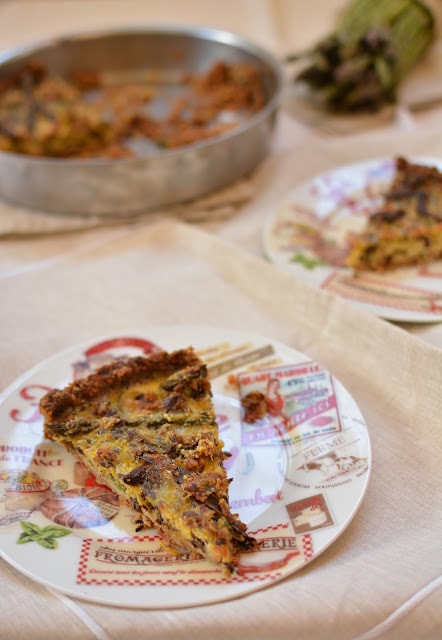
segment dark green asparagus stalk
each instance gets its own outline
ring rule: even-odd
[[[330,111],[345,112],[376,111],[387,103],[395,103],[398,86],[409,71],[430,47],[435,37],[435,19],[429,8],[419,0],[352,0],[340,16],[333,32],[319,42],[309,51],[287,57],[287,62],[305,60],[308,65],[294,77],[295,83],[306,83]]]

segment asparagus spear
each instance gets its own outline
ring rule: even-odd
[[[395,102],[399,85],[408,72],[426,52],[434,40],[435,32],[435,19],[429,8],[419,0],[351,0],[338,19],[333,31],[307,52],[288,56],[286,61],[305,60],[308,65],[294,77],[294,83],[306,83],[317,95],[328,110],[337,112],[376,111],[387,103]]]

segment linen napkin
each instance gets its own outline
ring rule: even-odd
[[[442,351],[421,342],[405,332],[319,290],[313,290],[302,281],[230,243],[187,224],[165,221],[123,230],[92,248],[85,247],[34,270],[0,281],[0,349],[1,355],[0,384],[3,388],[26,369],[59,350],[83,340],[149,326],[201,325],[257,332],[290,345],[327,367],[348,389],[364,414],[372,443],[373,466],[367,494],[350,525],[328,550],[306,567],[281,582],[236,600],[179,610],[138,610],[108,607],[50,592],[2,562],[0,567],[2,634],[19,640],[55,637],[87,639],[114,640],[150,638],[157,640],[171,640],[178,635],[185,640],[252,637],[256,640],[282,639],[403,640],[435,640],[442,623],[441,535],[442,531],[440,486],[441,476]]]
[[[192,201],[181,203],[163,210],[159,209],[138,215],[125,215],[123,211],[120,216],[100,216],[94,215],[86,216],[62,214],[58,215],[36,210],[32,211],[0,200],[0,238],[15,235],[36,235],[47,234],[110,226],[126,223],[131,223],[144,216],[151,218],[167,215],[191,222],[197,222],[209,218],[213,220],[226,218],[233,214],[239,207],[249,200],[252,194],[251,187],[248,179],[240,179],[224,188]]]

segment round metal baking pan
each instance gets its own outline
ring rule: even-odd
[[[17,71],[28,61],[37,58],[52,72],[64,75],[71,70],[130,75],[146,69],[159,82],[168,82],[184,73],[204,73],[211,64],[220,61],[230,64],[243,63],[252,64],[258,69],[265,95],[265,106],[256,113],[244,119],[236,128],[216,137],[171,150],[158,150],[142,156],[122,159],[63,159],[31,156],[0,151],[0,198],[24,207],[62,214],[128,215],[190,200],[223,187],[253,171],[268,153],[282,92],[282,73],[280,63],[264,49],[236,34],[210,28],[150,27],[100,32],[90,32],[67,36],[0,54],[0,79]]]

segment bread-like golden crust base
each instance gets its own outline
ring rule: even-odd
[[[148,526],[155,525],[168,548],[220,564],[230,573],[235,567],[242,552],[258,548],[256,541],[247,534],[246,527],[235,514],[230,513],[228,501],[229,480],[223,465],[225,455],[219,438],[207,369],[191,348],[168,353],[163,351],[146,357],[123,358],[104,366],[85,378],[74,381],[64,389],[50,391],[40,400],[40,410],[44,418],[44,435],[59,443],[89,467],[99,481],[105,483],[138,512],[140,521]]]
[[[352,236],[351,249],[346,260],[346,265],[356,270],[385,271],[400,267],[423,264],[442,258],[442,175],[437,168],[411,163],[399,156],[396,160],[396,173],[391,186],[385,196],[385,204],[380,210],[370,216],[362,233]]]

